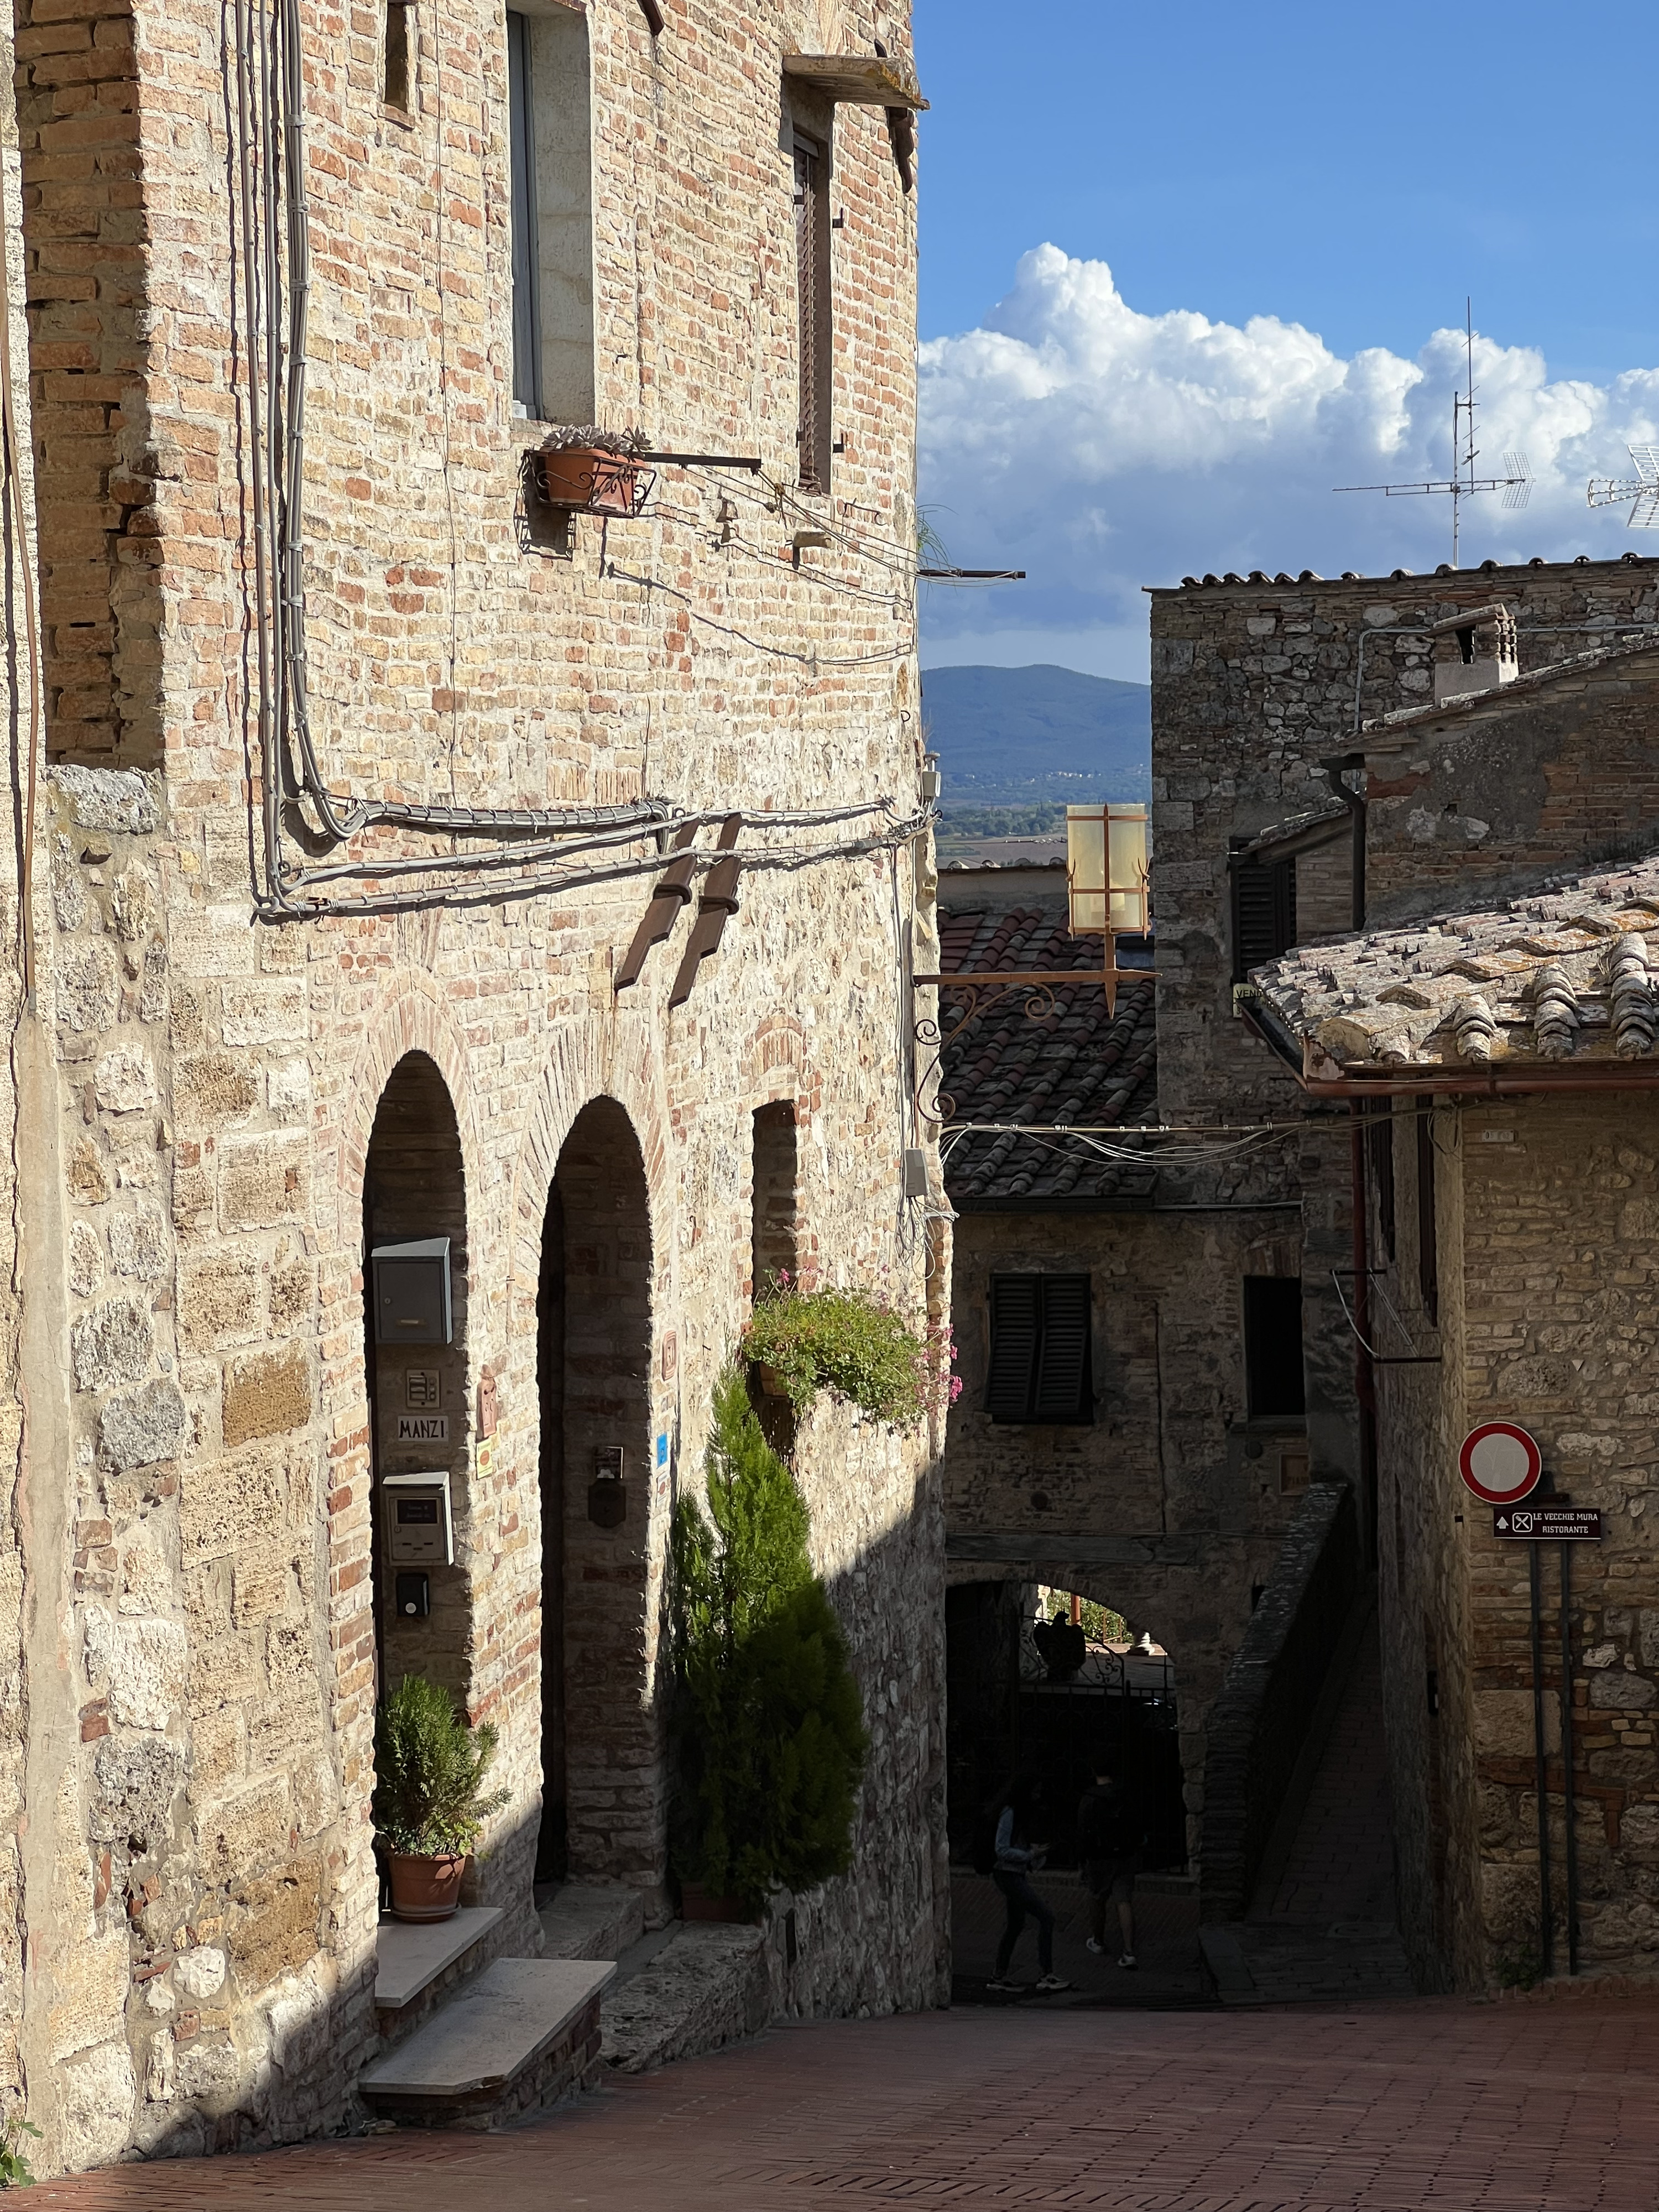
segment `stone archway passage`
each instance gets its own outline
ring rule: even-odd
[[[641,1148],[625,1110],[611,1098],[595,1099],[579,1113],[559,1156],[544,1219],[538,1310],[542,1498],[543,1809],[536,1877],[659,1885],[665,1875],[664,1782],[660,1726],[647,1683],[646,1613],[652,1477],[650,1377],[652,1255],[647,1184]]]
[[[454,1108],[439,1067],[426,1054],[410,1052],[394,1066],[380,1100],[367,1154],[363,1192],[366,1367],[371,1414],[374,1512],[371,1572],[374,1600],[378,1694],[409,1674],[421,1673],[447,1686],[464,1705],[470,1688],[473,1615],[468,1579],[459,1562],[396,1558],[387,1507],[386,1478],[422,1473],[449,1475],[451,1528],[462,1526],[467,1508],[470,1426],[466,1385],[468,1259],[464,1161]],[[373,1254],[386,1247],[448,1239],[448,1342],[418,1331],[420,1340],[378,1340]],[[399,1571],[416,1578],[398,1604]],[[428,1610],[408,1610],[419,1599]]]

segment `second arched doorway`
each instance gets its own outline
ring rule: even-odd
[[[576,1117],[560,1153],[544,1216],[538,1301],[538,1374],[541,1424],[543,1804],[535,1872],[538,1885],[568,1878],[653,1886],[662,1880],[663,1787],[659,1733],[647,1683],[647,1578],[653,1454],[651,1437],[652,1249],[648,1190],[642,1151],[625,1109],[613,1098],[592,1099]]]

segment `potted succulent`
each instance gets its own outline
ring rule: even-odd
[[[635,434],[611,434],[592,425],[554,430],[533,457],[542,499],[554,507],[602,514],[635,514],[645,494],[641,486],[640,442]]]
[[[483,1780],[496,1748],[496,1730],[488,1723],[469,1730],[447,1690],[421,1675],[406,1677],[383,1701],[377,1720],[374,1822],[388,1856],[393,1917],[423,1923],[447,1919],[458,1909],[462,1875],[486,1819],[507,1802],[509,1791],[484,1792]]]

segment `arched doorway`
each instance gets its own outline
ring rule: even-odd
[[[948,1820],[953,1860],[964,1863],[983,1804],[1020,1768],[1040,1774],[1054,1803],[1050,1863],[1060,1868],[1076,1864],[1070,1814],[1101,1754],[1133,1793],[1146,1823],[1152,1863],[1164,1869],[1185,1866],[1187,1826],[1175,1662],[1152,1632],[1114,1606],[1109,1583],[1092,1589],[1073,1572],[1066,1591],[1035,1583],[984,1579],[957,1583],[946,1590]],[[1079,1653],[1051,1664],[1036,1621],[1085,1609],[1105,1619],[1088,1621]]]
[[[363,1192],[366,1369],[370,1413],[374,1535],[370,1561],[375,1625],[377,1697],[409,1674],[424,1674],[465,1701],[471,1672],[471,1610],[465,1574],[454,1559],[454,1534],[466,1514],[468,1256],[464,1164],[456,1115],[443,1076],[428,1055],[413,1051],[397,1064],[380,1099],[367,1154]]]
[[[539,1884],[568,1878],[653,1886],[663,1875],[664,1797],[660,1736],[647,1682],[648,1540],[654,1457],[651,1436],[652,1255],[648,1194],[643,1157],[628,1115],[614,1099],[598,1098],[579,1114],[560,1153],[544,1217],[538,1304],[538,1359],[541,1422],[543,1803],[535,1876]]]

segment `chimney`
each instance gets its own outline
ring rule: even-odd
[[[1498,688],[1514,680],[1519,672],[1515,610],[1508,605],[1492,603],[1457,613],[1431,625],[1428,633],[1433,641],[1434,702],[1437,706],[1466,696]]]

